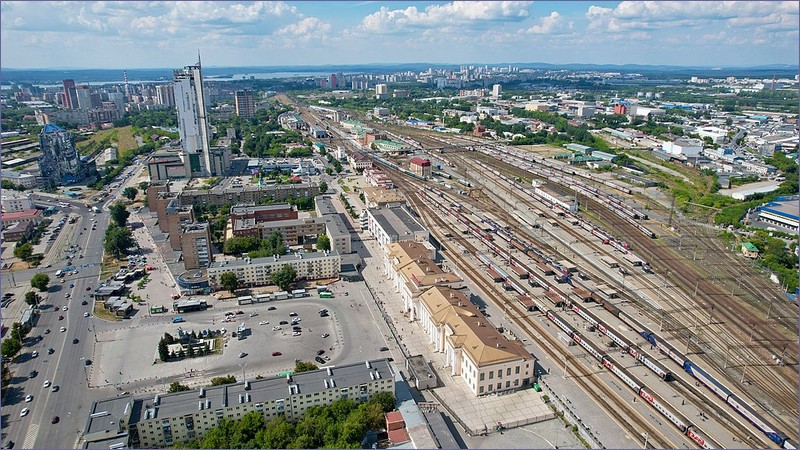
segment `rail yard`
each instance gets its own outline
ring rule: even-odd
[[[523,150],[465,137],[443,139],[414,132],[403,140],[450,169],[437,172],[439,178],[454,179],[453,184],[427,182],[386,157],[370,154],[380,168],[387,169],[397,187],[407,195],[410,205],[441,243],[446,256],[539,344],[555,360],[571,361],[570,374],[581,389],[593,393],[600,407],[632,433],[647,429],[653,446],[677,447],[688,444],[701,448],[729,448],[738,446],[795,448],[797,421],[797,306],[775,302],[759,281],[739,278],[740,297],[724,287],[721,280],[703,274],[692,259],[663,244],[675,233],[653,218],[670,213],[657,207],[645,209],[633,201],[641,196],[620,182],[527,154]],[[648,420],[630,406],[632,399],[618,395],[600,374],[609,371],[637,398],[643,399],[662,420]],[[577,357],[569,350],[574,344],[584,352]],[[673,432],[654,424],[671,423]]]

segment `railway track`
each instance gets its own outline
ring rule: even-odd
[[[657,448],[674,448],[675,444],[662,435],[661,431],[636,413],[628,415],[621,412],[627,408],[627,402],[618,398],[615,391],[601,382],[591,383],[589,379],[595,379],[596,373],[582,364],[573,366],[578,373],[573,375],[573,379],[586,393],[594,393],[593,397],[605,411],[611,417],[632,436],[636,436],[644,430],[648,430],[652,445]],[[523,329],[531,339],[538,339],[530,330],[538,330],[540,336],[547,340],[548,347],[543,346],[544,351],[555,360],[560,360],[563,355],[552,350],[559,347],[558,341],[548,333],[522,309],[513,302],[506,299],[504,293],[499,293],[496,287],[487,283],[479,270],[475,269],[472,264],[456,252],[452,252],[447,257],[458,265],[460,271],[468,275],[476,285],[480,286],[492,302],[511,312],[512,316],[525,325]],[[409,195],[409,202],[429,229],[436,230],[456,230],[453,226],[445,221],[434,212],[430,212],[426,206],[414,193]],[[400,189],[415,191],[422,186],[404,179],[404,177],[392,176],[393,180]],[[469,251],[473,254],[478,251],[467,239],[460,242]],[[441,235],[437,238],[442,239]]]
[[[786,429],[791,430],[796,428],[796,410],[797,405],[796,374],[793,383],[791,375],[777,374],[771,368],[751,367],[751,373],[761,377],[764,385],[772,398],[778,400],[779,404],[794,416],[787,418],[779,416],[773,418]],[[656,263],[654,267],[659,268],[659,261],[681,262],[677,255],[670,255],[658,246],[654,246],[653,242],[633,230],[626,230],[627,223],[612,214],[602,216],[634,243],[637,253]],[[696,281],[699,296],[711,305],[715,304],[713,296],[723,296],[727,298],[730,294],[719,292],[719,288],[712,283],[701,279],[687,270],[676,269],[673,265],[668,281],[677,282],[679,286],[690,286]],[[736,309],[719,308],[717,317],[725,317],[724,322],[717,325],[730,324],[738,325],[736,338],[742,343],[745,335],[756,332],[750,327],[745,327],[740,318],[747,317],[745,308],[738,304]],[[714,365],[721,368],[720,357],[730,345],[730,341],[723,340],[722,334],[706,332],[704,338],[715,343],[720,352],[715,358]],[[490,162],[517,176],[530,177],[530,173],[496,160]],[[759,339],[769,342],[788,342],[774,333],[766,333],[761,330]],[[770,357],[763,351],[757,352],[752,348],[745,348],[745,352],[764,361],[769,361]],[[679,339],[692,339],[688,327],[678,328]],[[676,310],[687,309],[686,305],[665,299]],[[587,199],[591,210],[597,211],[602,210],[600,205]],[[673,317],[671,321],[677,326],[681,322],[690,323],[692,319],[682,321]],[[779,354],[783,351],[776,348],[774,352]],[[730,331],[719,327],[720,332]],[[458,156],[462,158],[466,155],[462,153]],[[716,288],[717,292],[707,292]],[[480,158],[486,161],[493,158]],[[658,316],[653,319],[658,321]]]

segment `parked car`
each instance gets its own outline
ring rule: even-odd
[[[269,308],[268,306],[268,311],[273,311],[277,309],[275,306],[270,306]]]
[[[282,356],[282,353],[278,351],[276,351],[272,353],[272,356]]]
[[[31,353],[31,357],[34,358],[38,357],[39,354],[38,351],[34,351]]]
[[[325,364],[327,362],[324,359],[319,356],[317,356],[316,358],[315,356],[315,361],[316,361],[321,364]]]
[[[54,416],[51,420],[51,424],[57,424],[60,420],[59,416]]]
[[[325,350],[323,349],[321,349],[317,351],[317,355],[319,356],[324,354],[325,352]]]
[[[330,336],[328,333],[323,333],[322,336],[322,338],[326,338]]]
[[[238,356],[239,358],[243,358],[247,356],[249,354],[245,352],[240,352]]]

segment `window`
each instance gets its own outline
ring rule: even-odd
[[[479,389],[479,393],[482,394],[484,393],[484,388],[482,385]]]
[[[508,368],[507,371],[506,375],[509,376],[511,375],[511,368]]]
[[[490,393],[493,389],[493,387],[490,383],[488,386],[488,390]]]
[[[498,382],[497,385],[497,390],[500,390],[502,387],[502,383]]]
[[[519,374],[520,372],[520,366],[516,366],[515,373],[515,374]]]
[[[518,378],[517,380],[516,378],[514,381],[514,386],[518,386],[519,382]]]
[[[506,386],[504,387],[509,388],[510,386],[510,381],[506,381]]]
[[[497,372],[497,374],[498,378],[502,378],[502,369],[499,369]]]
[[[489,378],[490,380],[493,379],[493,375],[494,373],[495,372],[491,371],[489,373]]]

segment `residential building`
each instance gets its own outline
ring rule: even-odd
[[[501,97],[502,91],[502,86],[499,84],[494,84],[492,87],[492,96],[497,98]]]
[[[229,272],[235,273],[242,286],[247,287],[263,286],[272,284],[271,278],[272,274],[288,264],[296,270],[298,280],[311,280],[337,278],[341,267],[341,258],[338,252],[334,251],[300,253],[260,258],[252,258],[246,257],[241,259],[220,261],[211,263],[207,270],[210,285],[217,289],[221,289],[220,280],[222,273]]]
[[[474,395],[478,396],[519,389],[533,382],[535,360],[520,341],[506,339],[483,315],[464,293],[448,287],[435,286],[425,291],[419,297],[419,321],[435,351],[445,354],[445,367],[450,369],[450,376],[460,376]]]
[[[26,194],[10,190],[4,189],[2,192],[2,212],[6,213],[27,210],[35,209],[30,192]]]
[[[421,226],[413,216],[404,207],[394,208],[376,208],[367,210],[368,218],[368,230],[376,239],[380,245],[387,245],[394,242],[407,241],[423,242],[428,241],[430,236],[428,230]]]
[[[174,84],[160,84],[155,87],[156,91],[156,104],[163,105],[172,108],[176,106]]]
[[[184,225],[183,224],[180,236],[181,251],[183,257],[185,270],[188,270],[206,267],[213,261],[213,253],[212,238],[209,225],[208,223],[193,223]]]
[[[182,152],[186,166],[186,172],[192,176],[203,176],[218,175],[210,172],[212,167],[210,156],[210,130],[207,120],[207,112],[205,95],[203,85],[201,64],[199,60],[196,65],[186,67],[174,71],[174,92],[178,115],[178,121]]]
[[[319,194],[319,184],[298,183],[294,184],[271,185],[259,186],[255,185],[240,187],[229,187],[215,186],[208,190],[198,189],[191,189],[183,190],[179,195],[181,204],[190,205],[213,205],[220,206],[239,203],[255,203],[267,198],[277,201],[284,201],[291,197],[313,197]]]
[[[376,96],[380,96],[387,95],[388,93],[388,85],[386,84],[376,84],[375,87],[375,92]]]
[[[248,380],[228,385],[207,387],[174,393],[159,394],[151,398],[134,400],[129,397],[118,397],[102,401],[107,404],[115,402],[119,405],[112,408],[103,408],[93,405],[92,411],[99,411],[91,415],[84,437],[101,439],[107,437],[99,432],[100,424],[92,426],[93,421],[104,423],[111,421],[114,425],[107,433],[129,434],[128,444],[132,447],[145,448],[159,448],[171,446],[183,441],[202,438],[223,419],[236,420],[251,412],[262,414],[267,421],[280,417],[292,422],[300,420],[307,410],[315,406],[327,406],[340,399],[350,399],[358,403],[367,401],[380,392],[389,392],[394,396],[397,370],[386,358],[333,366],[322,369],[294,374],[286,377],[272,377]],[[103,409],[110,409],[102,421],[98,416]],[[92,429],[98,429],[93,433],[88,433]]]
[[[432,173],[432,168],[430,160],[417,157],[415,157],[410,160],[410,170],[417,175],[426,179],[431,177]]]
[[[2,231],[3,240],[7,242],[17,242],[24,238],[31,236],[35,228],[32,221],[27,221],[23,222],[15,222],[11,223],[7,226],[3,224],[3,233]]]
[[[23,186],[24,188],[29,189],[36,187],[37,185],[36,177],[33,175],[10,170],[4,168],[0,173],[2,180],[7,180],[17,185]]]
[[[386,207],[390,208],[404,206],[406,203],[406,199],[395,191],[381,187],[366,187],[361,189],[364,195],[367,208],[381,208]]]
[[[365,154],[358,152],[354,152],[348,155],[348,160],[349,164],[353,170],[359,171],[372,166],[372,159]]]
[[[78,109],[79,103],[77,95],[76,86],[74,80],[70,79],[67,79],[62,81],[63,87],[63,96],[64,102],[61,104],[67,109]]]
[[[181,237],[183,226],[195,223],[194,211],[192,206],[181,206],[175,197],[166,205],[166,213],[167,231],[169,234],[169,240],[172,250],[181,250]]]
[[[61,184],[66,185],[85,179],[89,174],[88,165],[81,158],[75,147],[74,136],[57,125],[48,123],[43,128],[39,135],[39,141],[42,154],[39,160],[40,173],[46,184],[55,185]]]
[[[255,105],[253,92],[250,90],[237,90],[235,93],[235,102],[236,114],[243,119],[250,119],[255,117]]]

